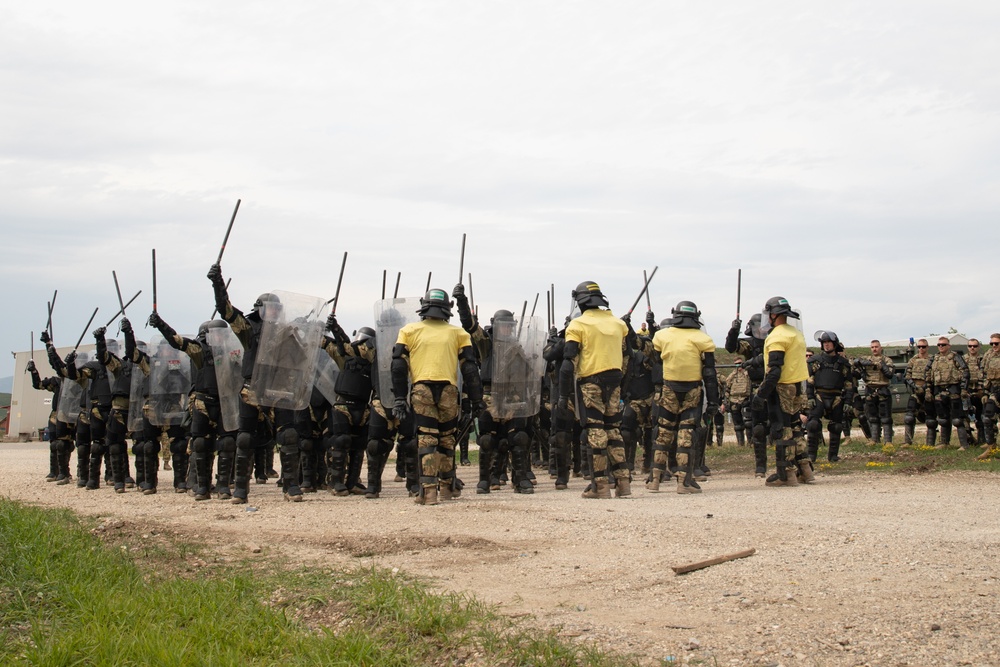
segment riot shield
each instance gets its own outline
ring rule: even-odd
[[[180,425],[188,415],[188,399],[192,383],[191,364],[187,355],[171,346],[160,336],[154,336],[149,343],[150,366],[148,403],[150,408],[148,416],[150,423],[157,426]]]
[[[314,386],[332,406],[336,401],[335,385],[339,370],[336,364],[326,351],[321,348],[317,348],[317,360],[314,378]]]
[[[492,393],[494,409],[500,420],[531,417],[539,412],[540,406],[542,377],[545,373],[546,363],[542,355],[547,335],[540,317],[530,317],[521,322],[517,320],[494,320],[492,332],[493,340],[492,361],[493,365]]]
[[[236,334],[228,327],[223,328],[210,328],[206,336],[213,358],[219,395],[223,431],[237,431],[239,426],[240,394],[243,385],[242,370],[244,349]]]
[[[148,375],[142,369],[139,364],[133,364],[130,388],[128,422],[127,426],[129,431],[136,432],[142,430],[143,420],[143,408],[149,389]],[[143,341],[137,341],[137,347],[142,353],[147,353],[147,346]]]
[[[57,419],[67,424],[75,424],[81,411],[81,405],[86,390],[85,386],[68,378],[63,378],[61,383]],[[89,354],[79,351],[74,364],[79,371],[89,360]]]
[[[260,405],[295,410],[301,410],[308,406],[312,391],[317,356],[315,352],[321,341],[325,325],[325,304],[322,298],[278,291],[272,291],[278,302],[266,302],[260,312],[263,322],[256,360],[250,386]]]
[[[417,312],[420,307],[420,297],[406,297],[376,301],[374,305],[374,314],[376,325],[376,348],[379,394],[383,405],[390,406],[394,403],[394,394],[392,390],[391,370],[392,352],[398,338],[400,329],[407,324],[419,322],[420,318]]]

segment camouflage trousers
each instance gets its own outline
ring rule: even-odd
[[[685,389],[683,383],[670,384],[666,383],[663,387],[657,406],[657,424],[658,430],[654,447],[653,469],[661,471],[661,476],[666,474],[669,452],[676,451],[678,469],[683,471],[691,461],[693,435],[700,419],[702,407],[702,390],[700,382],[691,388]]]
[[[791,462],[807,455],[807,449],[804,426],[799,415],[807,407],[808,401],[801,384],[777,384],[775,391],[767,398],[770,435],[775,444],[778,464],[783,464],[785,460]]]
[[[621,418],[620,393],[621,371],[608,371],[596,375],[581,379],[579,383],[579,393],[582,400],[582,411],[585,418],[583,436],[591,451],[591,469],[592,477],[595,481],[607,478],[609,461],[611,466],[611,471],[615,478],[630,479],[630,473],[627,466],[624,444],[620,429]]]
[[[450,480],[454,475],[454,453],[459,412],[459,394],[456,386],[446,382],[420,382],[413,385],[410,394],[410,401],[414,415],[416,427],[421,486],[426,488],[436,486],[439,480]]]

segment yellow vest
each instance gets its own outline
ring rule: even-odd
[[[784,360],[778,384],[795,384],[807,380],[809,376],[805,353],[806,353],[806,344],[803,335],[791,325],[783,324],[774,328],[766,337],[764,347],[765,372],[768,367],[769,352],[774,351],[784,351]]]
[[[716,348],[712,339],[699,329],[671,327],[658,330],[653,339],[653,346],[662,359],[663,377],[664,381],[687,382],[702,381],[702,357],[704,353],[714,353]]]
[[[623,363],[622,345],[628,330],[626,324],[609,311],[594,308],[586,311],[568,324],[565,337],[567,342],[576,341],[580,347],[580,352],[576,359],[576,377],[588,377],[604,371],[616,369],[621,370]]]
[[[458,355],[463,348],[471,346],[471,338],[466,331],[443,320],[427,319],[405,325],[400,331],[396,342],[406,346],[409,351],[409,365],[410,379],[412,383],[423,381],[446,381],[457,386]]]

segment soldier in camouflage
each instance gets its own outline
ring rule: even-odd
[[[981,363],[983,374],[983,388],[984,392],[983,403],[984,437],[987,450],[980,458],[988,458],[996,453],[997,431],[997,414],[1000,403],[1000,333],[995,333],[990,336],[990,348],[983,356]]]
[[[892,397],[888,386],[894,373],[893,362],[884,353],[879,340],[872,340],[870,346],[872,354],[854,361],[866,384],[865,413],[872,431],[872,444],[880,444],[883,433],[886,443],[891,443],[893,436],[892,413]]]
[[[817,337],[822,346],[822,354],[816,355],[810,360],[809,367],[811,381],[808,386],[811,393],[809,410],[806,423],[808,452],[811,462],[816,460],[821,439],[821,419],[825,417],[828,421],[829,445],[827,457],[830,462],[839,462],[839,453],[844,417],[843,413],[845,405],[853,402],[853,375],[850,364],[840,353],[844,349],[836,334],[831,331],[821,331]]]
[[[751,395],[751,381],[747,370],[742,367],[744,359],[738,356],[734,358],[734,363],[738,365],[724,380],[723,384],[724,392],[724,408],[731,416],[738,446],[746,446],[746,431],[747,424],[744,414],[748,409]]]
[[[951,349],[950,339],[941,336],[937,344],[938,351],[931,363],[929,378],[934,399],[936,416],[941,433],[941,438],[936,448],[941,449],[950,444],[951,429],[953,425],[957,431],[960,449],[965,450],[969,444],[966,415],[963,406],[963,393],[967,391],[969,379],[969,369],[963,357]]]
[[[980,354],[980,340],[973,338],[968,341],[968,353],[964,356],[969,369],[969,384],[967,395],[963,395],[963,402],[969,405],[968,412],[970,419],[974,420],[976,432],[975,444],[984,445],[983,396],[984,398],[983,383],[982,358]],[[970,433],[970,443],[974,442]]]
[[[936,445],[937,432],[937,422],[934,406],[934,401],[928,380],[931,361],[929,354],[928,343],[926,339],[921,338],[916,343],[917,354],[908,361],[904,376],[904,380],[910,392],[904,417],[904,445],[912,445],[915,429],[915,425],[919,420],[927,425],[926,445],[932,446]]]
[[[50,474],[45,478],[46,482],[55,482],[61,485],[70,483],[71,477],[69,470],[71,456],[73,449],[72,429],[69,424],[62,422],[58,419],[58,410],[59,400],[63,378],[54,376],[41,379],[33,359],[27,362],[26,369],[31,376],[33,389],[48,391],[53,394],[50,413],[46,430],[50,448]],[[47,332],[43,332],[43,343],[47,338]]]

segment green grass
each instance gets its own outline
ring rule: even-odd
[[[125,531],[123,543],[105,544],[70,511],[38,509],[0,498],[0,664],[51,665],[417,665],[460,664],[476,653],[492,665],[518,665],[612,667],[636,664],[633,659],[605,654],[587,645],[565,643],[554,631],[536,631],[500,614],[496,610],[462,594],[433,594],[420,582],[374,568],[340,571],[289,568],[274,559],[222,564],[207,563],[193,574],[184,562],[203,554],[196,545],[163,539],[153,547],[143,547],[137,535]]]
[[[954,470],[968,470],[1000,473],[1000,460],[977,461],[977,457],[985,451],[977,445],[969,447],[967,451],[959,451],[957,447],[957,436],[952,433],[952,446],[941,450],[926,447],[923,435],[917,434],[913,445],[907,448],[902,445],[901,427],[897,429],[891,451],[883,445],[869,446],[858,428],[852,429],[852,441],[842,445],[839,453],[840,461],[836,463],[827,463],[827,445],[820,445],[816,468],[826,473],[837,474],[856,472],[876,474],[912,474]],[[706,461],[711,468],[717,468],[732,472],[753,474],[754,465],[752,447],[739,447],[732,443],[728,443],[722,448],[713,447],[706,452]],[[773,468],[773,447],[769,451],[769,467]]]

